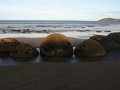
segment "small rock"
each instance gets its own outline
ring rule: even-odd
[[[109,30],[105,30],[107,31],[103,31],[106,32],[112,32]]]
[[[103,31],[98,30],[95,32],[99,33]]]

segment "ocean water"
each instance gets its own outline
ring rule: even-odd
[[[109,33],[116,32],[120,32],[120,22],[111,22],[95,21],[54,21],[50,20],[52,21],[38,20],[0,20],[0,38],[7,37],[44,37],[52,33],[60,33],[70,37],[81,38],[88,38],[94,35],[108,35]]]

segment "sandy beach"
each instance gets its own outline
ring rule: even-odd
[[[40,56],[31,59],[31,61],[22,62],[14,60],[9,57],[5,58],[0,58],[0,63],[1,61],[0,68],[0,90],[119,90],[120,88],[119,84],[120,82],[120,51],[116,49],[116,51],[109,52],[106,56],[103,57],[91,58],[75,57],[74,55],[71,57],[60,57],[62,58],[57,57],[47,58],[49,57],[44,57],[44,58]],[[39,49],[40,48],[38,48],[43,38],[15,38],[19,41],[23,41],[21,42],[27,43]],[[75,46],[79,43],[83,41],[84,40],[69,37],[70,41],[71,41],[73,46]]]
[[[5,57],[5,58],[0,57],[0,90],[119,90],[120,88],[119,84],[120,82],[120,52],[119,50],[115,50],[108,53],[104,56],[102,57],[91,58],[75,57],[74,55],[71,57],[51,57],[53,58],[47,57],[43,57],[39,56],[35,58],[23,60],[21,60],[25,62],[18,61],[9,57]],[[41,42],[42,41],[44,37],[43,38],[17,37],[13,37],[16,39],[21,42],[29,44],[34,47],[35,47],[39,49]],[[86,39],[81,39],[70,37],[69,38],[69,39],[74,47],[80,43]]]

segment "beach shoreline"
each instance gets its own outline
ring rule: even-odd
[[[91,58],[77,57],[74,55],[71,57],[51,57],[53,58],[48,57],[44,57],[44,58],[39,55],[38,57],[34,58],[32,58],[30,62],[28,58],[26,62],[21,61],[17,61],[9,57],[7,58],[0,58],[0,63],[1,61],[0,68],[0,72],[2,72],[0,75],[0,90],[26,90],[26,89],[33,90],[69,90],[89,90],[87,89],[94,90],[107,90],[120,89],[119,85],[120,81],[120,59],[119,54],[120,56],[120,52],[119,50],[117,51],[108,53],[108,54],[103,57],[95,57]],[[40,45],[44,37],[12,37],[21,42],[29,44],[34,47],[40,49]],[[74,47],[85,40],[87,39],[81,39],[73,37],[68,37]]]
[[[52,63],[50,62],[55,63],[73,63],[78,64],[76,63],[92,62],[97,62],[101,61],[99,62],[110,61],[114,61],[114,58],[117,62],[118,61],[120,60],[119,53],[120,55],[120,51],[118,50],[114,50],[110,52],[103,56],[99,57],[81,57],[75,56],[73,53],[73,56],[69,57],[43,57],[40,55],[34,58],[28,59],[30,58],[23,59],[25,60],[21,59],[14,59],[10,57],[0,57],[0,66],[7,66],[7,65],[9,66],[14,65],[12,66],[22,64],[37,63],[49,62]],[[12,37],[22,43],[28,44],[32,46],[33,47],[37,48],[37,49],[39,52],[40,54],[40,47],[42,40],[44,40],[45,37],[39,38],[23,37]],[[76,46],[83,42],[83,41],[87,39],[81,39],[72,37],[68,37],[68,38],[71,43],[73,47],[73,51],[74,50]]]

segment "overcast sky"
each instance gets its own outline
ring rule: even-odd
[[[120,18],[120,0],[0,0],[0,20],[97,20],[101,18],[108,17],[116,18]]]

